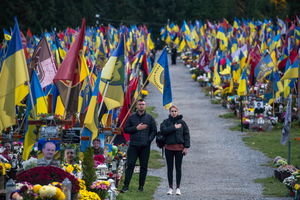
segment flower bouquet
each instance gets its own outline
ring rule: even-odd
[[[81,167],[77,164],[70,164],[66,163],[62,165],[63,169],[67,172],[74,175],[75,176],[77,176],[80,171],[81,171]]]
[[[0,162],[0,167],[1,173],[3,176],[6,175],[7,171],[9,171],[11,168],[12,167],[11,164],[7,163],[4,163]]]
[[[79,190],[79,183],[75,176],[67,172],[62,169],[52,166],[41,166],[39,167],[35,167],[28,170],[18,173],[16,179],[20,182],[26,181],[32,184],[48,185],[49,184],[53,182],[61,182],[66,178],[68,178],[72,183],[72,193],[77,193]]]
[[[285,179],[286,178],[291,176],[292,174],[293,173],[297,171],[297,167],[296,169],[293,165],[283,165],[279,167],[275,170],[274,171],[274,176],[278,179],[279,179],[280,182],[283,182]]]
[[[34,186],[27,182],[21,182],[23,183],[18,183],[16,184],[16,188],[17,190],[11,194],[11,199],[14,200],[30,200],[37,199],[41,200],[45,199],[50,200],[65,200],[65,194],[62,192],[61,187],[61,183],[55,182],[51,183],[53,184],[45,185],[43,186],[38,184]]]
[[[283,165],[287,165],[288,164],[286,159],[283,158],[279,156],[275,157],[275,159],[273,160],[273,164],[275,167],[279,167]]]
[[[79,200],[101,200],[97,193],[89,191],[86,190],[86,188],[85,181],[81,179],[78,179],[79,183],[80,189],[78,197]]]
[[[28,170],[29,169],[37,166],[37,158],[35,158],[31,157],[31,158],[27,160],[22,162],[23,168],[24,170]]]
[[[93,182],[93,183],[90,187],[92,190],[93,191],[98,194],[101,199],[105,199],[108,195],[108,191],[110,188],[110,183],[109,181],[105,181],[100,180]]]
[[[105,157],[104,156],[100,154],[101,155],[94,155],[94,166],[95,168],[99,165],[103,164],[105,161]]]
[[[11,199],[16,200],[31,200],[35,198],[35,195],[33,191],[33,185],[27,182],[23,182],[21,183],[17,183],[16,186],[16,191],[12,192],[11,197]]]

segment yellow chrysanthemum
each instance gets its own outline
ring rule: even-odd
[[[65,200],[65,198],[66,198],[64,193],[58,188],[57,187],[57,191],[56,196],[58,200]]]
[[[71,173],[73,172],[74,168],[72,165],[68,165],[66,168],[66,172]]]
[[[45,185],[47,186],[42,186],[39,190],[39,194],[41,197],[42,198],[51,198],[55,196],[56,194],[56,187],[49,185]]]
[[[11,165],[9,163],[5,163],[4,165],[6,170],[10,170],[11,169]]]
[[[79,193],[79,200],[101,200],[97,193],[86,191],[88,190],[80,190]]]
[[[33,192],[35,193],[39,193],[39,191],[42,186],[38,184],[36,185],[34,185],[33,188]]]
[[[85,181],[81,179],[78,179],[79,183],[79,186],[81,190],[86,190],[86,188]]]
[[[108,186],[110,186],[110,182],[108,181],[103,181],[104,184]]]
[[[300,185],[299,184],[295,184],[294,186],[295,190],[299,190],[300,189]]]

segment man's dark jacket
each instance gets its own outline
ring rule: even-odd
[[[136,113],[132,114],[127,120],[124,126],[124,132],[130,134],[130,145],[139,146],[146,146],[151,144],[157,133],[157,130],[156,123],[153,117],[149,114],[145,112],[141,115],[139,115],[137,111]],[[146,124],[148,125],[146,129],[138,131],[136,126],[141,123]]]

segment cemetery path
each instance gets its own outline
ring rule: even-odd
[[[181,62],[176,65],[169,65],[172,86],[173,100],[173,104],[179,106],[179,111],[189,126],[191,138],[191,147],[188,155],[184,157],[182,169],[181,196],[167,195],[168,186],[167,179],[167,170],[166,166],[160,169],[149,169],[148,175],[161,177],[162,181],[154,195],[154,199],[159,200],[177,199],[192,200],[261,200],[292,199],[290,198],[265,198],[262,194],[262,186],[253,181],[258,178],[270,177],[273,173],[273,169],[262,165],[267,163],[270,159],[265,156],[260,152],[254,150],[246,146],[242,140],[244,133],[231,131],[228,129],[233,125],[232,121],[218,117],[219,115],[228,112],[219,105],[211,104],[209,97],[205,96],[198,84],[192,80],[188,69]],[[158,128],[163,119],[167,118],[169,112],[162,107],[162,96],[156,88],[151,84],[148,85],[149,94],[146,100],[149,106],[155,106],[155,110],[158,114],[157,123]],[[151,148],[159,150],[154,141]],[[147,182],[144,189],[147,190]]]

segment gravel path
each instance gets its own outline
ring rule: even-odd
[[[160,176],[163,180],[154,195],[154,199],[159,200],[177,199],[200,200],[259,200],[292,199],[290,198],[264,198],[262,195],[262,186],[253,182],[254,179],[272,176],[273,169],[261,165],[266,163],[270,160],[261,153],[245,146],[242,140],[243,133],[230,131],[229,128],[233,123],[229,120],[220,118],[219,115],[227,112],[218,105],[214,105],[210,103],[209,97],[206,97],[197,83],[192,80],[189,71],[181,62],[174,66],[170,66],[171,79],[173,96],[173,104],[177,105],[179,109],[190,129],[191,139],[191,146],[189,154],[183,158],[183,174],[181,188],[182,196],[166,195],[168,187],[167,178],[167,171],[166,167],[156,170],[149,170],[149,175]],[[148,87],[149,93],[147,99],[148,105],[155,106],[155,110],[159,115],[157,119],[158,126],[168,115],[168,111],[163,109],[162,104],[162,96],[151,83]],[[157,149],[156,144],[153,143],[152,148]],[[147,184],[144,188],[147,189]]]

